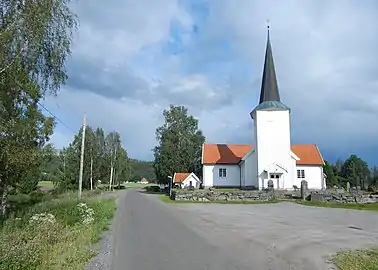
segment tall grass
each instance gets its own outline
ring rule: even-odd
[[[77,194],[68,193],[51,200],[41,202],[9,218],[3,225],[0,232],[0,270],[13,269],[82,269],[86,263],[94,254],[91,250],[91,245],[100,239],[101,232],[107,229],[109,223],[115,212],[115,201],[108,199],[98,199],[90,197],[89,194],[84,195],[82,201],[76,200]],[[85,203],[85,209],[78,207],[79,203]],[[92,219],[85,219],[89,214]],[[41,213],[45,213],[45,216],[41,218]]]

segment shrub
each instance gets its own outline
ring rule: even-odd
[[[117,185],[112,187],[114,188],[113,189],[117,190],[121,190],[126,189],[126,186],[122,185],[118,185],[120,186]]]
[[[161,192],[161,190],[160,186],[154,185],[150,186],[148,186],[144,188],[147,192]]]
[[[13,216],[6,221],[0,232],[0,270],[11,269],[57,269],[82,268],[93,253],[90,249],[90,245],[94,242],[98,241],[102,231],[108,227],[108,224],[114,213],[115,208],[115,204],[114,200],[105,199],[101,200],[87,197],[81,201],[72,198],[72,195],[66,194],[60,198],[42,202],[30,207],[22,213],[20,217]]]

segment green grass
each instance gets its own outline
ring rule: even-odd
[[[339,270],[378,270],[378,248],[371,249],[360,250],[341,252],[334,256],[333,263],[337,266]]]
[[[130,182],[128,183],[124,183],[123,185],[129,188],[141,188],[153,185],[157,185],[152,183],[147,184],[137,183]]]
[[[68,193],[57,198],[39,203],[29,208],[21,214],[12,217],[6,220],[0,231],[0,270],[13,269],[83,269],[87,262],[94,254],[91,248],[92,244],[99,241],[101,233],[108,228],[109,223],[115,212],[115,201],[108,199],[98,199],[92,196],[92,193],[84,193],[82,201],[76,200],[77,194]],[[79,202],[85,202],[88,207],[93,209],[93,221],[89,224],[83,224],[83,215],[77,206]],[[31,224],[29,223],[32,216],[41,213],[47,213],[52,214],[55,218],[55,222],[39,222]]]
[[[181,204],[199,203],[204,204],[267,204],[276,203],[281,202],[277,200],[261,201],[189,201],[183,200],[175,201],[177,200],[172,200],[165,194],[160,194],[159,197],[160,200],[166,203]]]
[[[320,207],[335,208],[352,209],[357,210],[361,210],[378,211],[378,203],[359,204],[353,203],[335,203],[321,202],[301,201],[296,201],[296,203],[303,205]]]
[[[39,181],[38,184],[39,187],[48,188],[52,188],[50,189],[54,188],[54,185],[52,181]]]

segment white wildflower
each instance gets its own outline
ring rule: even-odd
[[[79,203],[77,206],[79,209],[81,216],[83,224],[89,224],[93,222],[94,220],[94,210],[91,208],[86,205],[88,204],[83,203]]]
[[[55,216],[49,213],[39,213],[41,214],[36,214],[31,217],[29,221],[29,224],[44,224],[48,223],[53,224],[56,222]]]

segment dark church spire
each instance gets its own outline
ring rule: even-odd
[[[280,102],[280,97],[278,87],[275,70],[270,40],[269,29],[270,31],[269,26],[268,24],[267,31],[267,41],[264,67],[262,81],[260,96],[259,104],[260,104],[266,101],[276,101]]]

